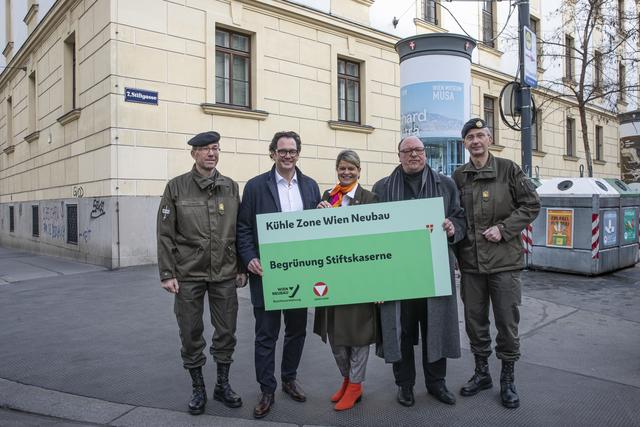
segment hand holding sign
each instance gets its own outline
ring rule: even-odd
[[[258,215],[257,220],[261,260],[255,259],[249,264],[250,271],[263,273],[264,304],[267,310],[386,301],[451,295],[447,238],[456,232],[452,222],[444,218],[443,198],[432,198],[367,205],[357,205],[336,209],[322,209]],[[425,221],[428,225],[425,233]],[[397,279],[402,273],[402,280]]]

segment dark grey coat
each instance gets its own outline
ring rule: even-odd
[[[451,178],[436,173],[430,174],[424,172],[422,186],[426,186],[426,179],[430,175],[435,177],[437,192],[443,197],[445,212],[445,217],[453,222],[455,229],[455,234],[449,240],[449,264],[451,273],[452,295],[448,296],[427,298],[427,357],[429,362],[434,362],[444,357],[449,358],[460,358],[460,341],[458,325],[457,298],[454,276],[455,257],[451,246],[464,238],[466,225],[463,209],[460,207],[458,190],[454,182]],[[380,305],[380,314],[382,337],[382,345],[377,347],[376,351],[377,355],[384,358],[387,364],[401,360],[400,343],[400,301],[390,301]],[[386,200],[388,177],[377,182],[373,188],[373,192],[377,194],[381,201],[395,201]],[[414,344],[418,343],[417,333],[414,339]]]

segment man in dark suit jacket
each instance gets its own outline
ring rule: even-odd
[[[256,377],[261,387],[262,395],[254,411],[254,417],[261,418],[268,414],[274,401],[274,393],[278,384],[274,376],[275,360],[275,349],[281,324],[281,316],[284,317],[285,331],[281,369],[282,389],[296,401],[303,402],[307,399],[296,379],[297,373],[306,335],[307,309],[297,309],[265,311],[262,284],[262,268],[260,261],[256,220],[256,214],[298,211],[306,209],[314,209],[320,201],[320,192],[316,181],[302,174],[296,166],[301,147],[300,136],[294,132],[276,132],[269,146],[270,156],[275,163],[271,170],[249,180],[245,186],[237,223],[237,247],[240,258],[249,271],[251,300],[254,307],[255,327],[255,359]]]

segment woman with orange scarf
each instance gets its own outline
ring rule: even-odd
[[[370,344],[375,343],[378,333],[378,325],[377,306],[371,303],[318,308],[315,309],[314,333],[318,334],[324,342],[328,339],[339,370],[344,378],[342,384],[336,393],[331,397],[331,401],[335,403],[335,410],[339,411],[352,408],[362,397],[362,384],[364,380]],[[336,169],[339,183],[331,190],[327,190],[324,194],[318,208],[333,208],[377,202],[377,196],[373,193],[362,188],[358,183],[361,168],[359,156],[353,150],[344,150],[338,154],[336,161]]]

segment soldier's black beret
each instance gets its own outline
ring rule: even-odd
[[[463,140],[470,129],[479,129],[486,128],[488,127],[485,121],[479,118],[472,118],[464,124],[461,134]]]
[[[188,141],[188,144],[195,147],[202,146],[206,146],[210,144],[218,143],[220,139],[220,134],[214,131],[200,133],[196,135]]]

